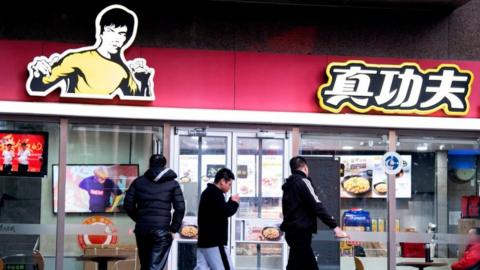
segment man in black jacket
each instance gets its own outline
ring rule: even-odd
[[[285,233],[285,238],[290,248],[289,260],[288,261],[287,270],[317,270],[318,266],[311,246],[312,236],[317,230],[317,217],[330,228],[334,230],[335,237],[340,238],[345,238],[349,236],[339,228],[333,216],[329,214],[315,193],[312,185],[311,180],[308,176],[308,168],[306,160],[302,157],[297,156],[290,160],[290,167],[292,174],[286,181],[282,187],[283,191],[282,206],[284,219],[281,228]]]
[[[235,177],[231,170],[224,168],[218,171],[215,176],[214,184],[208,184],[206,190],[202,193],[199,206],[198,219],[198,223],[199,231],[198,236],[197,265],[195,270],[234,270],[228,251],[226,247],[228,243],[228,218],[235,214],[239,206],[240,197],[234,194],[226,203],[225,198],[225,194],[229,192]]]
[[[166,168],[166,160],[164,156],[156,154],[151,156],[149,164],[149,168],[144,175],[139,177],[133,181],[125,195],[124,206],[127,213],[136,223],[135,232],[140,262],[141,270],[163,270],[166,264],[174,234],[178,232],[182,223],[185,211],[185,205],[182,191],[176,179],[177,175],[173,170]],[[173,217],[171,213],[172,205],[174,210]]]

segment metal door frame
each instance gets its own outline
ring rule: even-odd
[[[178,172],[179,166],[179,162],[180,140],[180,136],[188,136],[211,137],[225,137],[227,145],[226,150],[226,164],[227,168],[231,168],[232,154],[232,132],[219,130],[201,129],[192,128],[184,127],[179,128],[177,127],[172,127],[170,134],[171,141],[170,148],[170,156],[169,158],[172,169]],[[178,263],[178,242],[187,243],[189,242],[196,243],[196,241],[189,241],[181,240],[177,238],[173,241],[168,263],[167,269],[172,270],[177,269]],[[191,130],[195,130],[199,133],[193,134]],[[199,183],[199,191],[201,188],[201,183]],[[201,165],[201,160],[199,160],[199,165]],[[199,166],[198,170],[201,170],[201,166]],[[198,155],[201,155],[200,151]],[[199,177],[201,174],[199,172]],[[201,147],[199,150],[201,151]]]
[[[257,132],[237,131],[238,132],[233,132],[232,169],[235,173],[237,170],[237,143],[239,138],[269,139],[282,139],[284,143],[283,144],[284,149],[283,158],[284,170],[283,172],[284,178],[289,175],[288,160],[291,158],[292,148],[291,132],[287,132],[271,131],[275,135],[271,137],[259,137]],[[235,266],[236,260],[236,242],[235,238],[236,232],[235,226],[237,219],[237,215],[232,217],[230,224],[231,234],[229,238],[232,243],[230,243],[230,247],[232,262]],[[284,239],[278,243],[282,245],[282,264],[284,270],[287,264],[288,258],[288,246]],[[233,193],[237,193],[237,185],[233,185],[232,190]],[[262,149],[262,145],[260,140],[259,148]],[[259,169],[261,172],[261,165]]]

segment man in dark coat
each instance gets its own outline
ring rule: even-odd
[[[136,222],[135,233],[141,267],[141,270],[163,270],[166,264],[173,239],[173,235],[178,232],[181,226],[185,211],[185,204],[182,191],[178,182],[174,180],[178,177],[174,171],[166,167],[166,158],[162,155],[156,154],[151,156],[149,164],[149,168],[144,175],[139,177],[133,181],[126,193],[124,207],[127,213]],[[172,205],[174,210],[173,217],[171,213]]]
[[[234,268],[227,248],[228,240],[228,219],[235,214],[238,209],[240,198],[238,195],[233,195],[227,202],[225,196],[232,188],[232,183],[235,178],[231,170],[224,168],[216,172],[214,183],[209,184],[201,196],[199,207],[198,217],[199,233],[198,237],[197,264],[195,270],[233,270]]]
[[[290,167],[292,174],[286,181],[282,187],[283,191],[282,206],[284,219],[281,228],[285,233],[285,239],[290,248],[287,270],[317,270],[318,266],[311,246],[312,236],[317,230],[317,217],[335,232],[335,237],[340,238],[348,238],[347,234],[339,228],[333,216],[329,214],[324,206],[315,193],[312,185],[311,180],[308,176],[309,171],[306,160],[302,157],[297,156],[290,160]]]

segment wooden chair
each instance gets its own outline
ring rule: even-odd
[[[33,263],[34,270],[45,270],[45,261],[43,255],[37,250],[33,250],[32,255],[22,254],[17,254],[6,256],[2,258],[0,258],[0,270],[5,270],[5,260],[13,259],[18,258],[18,259],[25,258],[29,258],[32,260],[28,263],[31,264]]]
[[[355,270],[365,270],[364,266],[362,262],[358,257],[354,257],[355,266]]]
[[[37,265],[37,269],[40,270],[44,270],[45,268],[45,260],[42,254],[38,250],[34,250],[32,255],[34,263]]]

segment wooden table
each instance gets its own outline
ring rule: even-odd
[[[118,261],[125,260],[129,257],[126,256],[118,255],[113,256],[111,255],[83,255],[77,258],[78,261],[90,261],[98,263],[98,270],[107,270],[108,268],[108,262],[111,261]]]
[[[419,270],[423,270],[424,268],[431,267],[440,267],[449,265],[447,263],[429,262],[401,262],[396,264],[398,265],[396,266],[405,266],[418,268]]]

